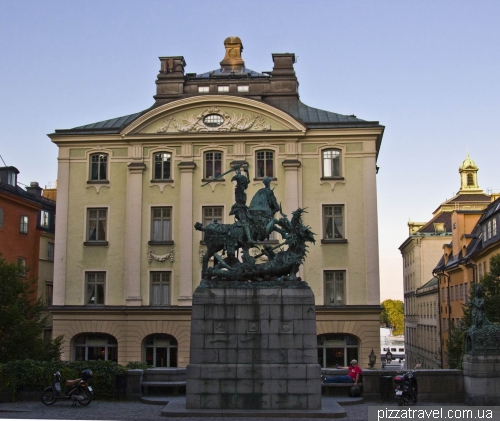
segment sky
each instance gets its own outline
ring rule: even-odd
[[[247,2],[150,0],[132,1],[0,0],[0,153],[5,163],[19,168],[18,182],[26,184],[37,180],[43,188],[54,186],[57,176],[57,148],[46,135],[56,129],[69,128],[140,111],[152,105],[160,56],[183,55],[187,63],[186,72],[200,73],[218,68],[224,54],[223,40],[230,35],[240,36],[244,46],[243,57],[247,67],[260,72],[272,69],[271,53],[294,52],[298,58],[295,68],[299,80],[301,100],[311,106],[380,123],[386,127],[378,160],[379,172],[377,176],[381,289],[381,299],[403,299],[401,255],[398,248],[408,236],[407,221],[428,221],[439,204],[455,195],[460,186],[458,168],[468,152],[479,167],[479,186],[485,190],[500,191],[498,164],[500,133],[496,124],[500,117],[500,1],[433,0],[405,1],[309,0],[305,2],[258,0]]]

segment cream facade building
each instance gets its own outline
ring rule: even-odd
[[[443,247],[452,241],[454,227],[453,215],[458,211],[475,212],[484,209],[490,202],[490,196],[486,194],[479,188],[477,176],[478,168],[468,155],[459,168],[460,180],[460,190],[455,196],[441,204],[433,213],[433,218],[427,222],[408,222],[409,236],[399,248],[403,261],[404,302],[405,320],[405,334],[406,364],[409,369],[420,363],[427,368],[443,368],[442,353],[443,340],[440,325],[440,317],[441,307],[438,296],[438,279],[434,274],[435,267],[443,255]]]
[[[234,188],[229,171],[238,163],[246,164],[251,181],[247,191],[249,200],[262,185],[263,177],[274,177],[271,186],[285,213],[289,214],[299,207],[308,208],[304,220],[317,235],[299,275],[313,288],[317,306],[318,356],[322,366],[343,365],[355,357],[366,367],[371,349],[379,350],[379,286],[376,163],[384,128],[380,124],[309,107],[299,100],[294,54],[273,54],[274,69],[270,72],[258,73],[246,68],[241,55],[243,47],[239,37],[229,37],[225,42],[226,54],[219,69],[205,73],[185,73],[184,57],[162,57],[154,106],[139,113],[65,130],[57,130],[49,136],[58,147],[58,183],[53,312],[54,336],[64,335],[63,360],[111,358],[122,364],[133,361],[145,361],[157,366],[185,366],[189,361],[191,296],[200,281],[201,259],[205,251],[202,233],[193,229],[195,222],[233,223],[229,213],[234,200]],[[268,243],[278,244],[280,238],[269,238]]]

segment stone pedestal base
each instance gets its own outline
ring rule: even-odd
[[[307,284],[301,283],[302,288],[203,288],[198,288],[193,295],[193,300],[190,363],[187,367],[186,408],[191,409],[321,409],[321,397],[320,367],[317,362],[317,346],[314,296]]]
[[[465,395],[465,403],[468,405],[483,406],[492,406],[500,405],[500,355],[481,355],[465,354],[463,361],[463,371]]]

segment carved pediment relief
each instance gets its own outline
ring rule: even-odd
[[[238,113],[234,112],[230,113],[223,109],[218,107],[210,107],[197,114],[197,112],[163,119],[162,123],[156,130],[157,133],[179,132],[218,132],[241,131],[267,131],[271,130],[271,125],[267,123],[265,118],[259,115],[254,115],[242,112]]]
[[[121,135],[144,133],[144,134],[209,133],[245,132],[264,133],[270,131],[288,131],[305,133],[306,129],[300,122],[284,112],[268,104],[246,98],[216,95],[203,95],[174,101],[151,110],[140,117],[122,131]]]

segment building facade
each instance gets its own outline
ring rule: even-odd
[[[9,263],[17,263],[22,269],[28,279],[38,280],[33,287],[32,299],[42,298],[43,302],[49,305],[51,304],[53,272],[54,268],[54,255],[55,201],[45,198],[45,193],[39,186],[37,182],[32,182],[30,186],[25,189],[18,186],[17,179],[19,172],[16,167],[0,167],[0,254]],[[51,336],[51,321],[49,316],[46,332],[47,336]]]
[[[343,365],[355,356],[366,366],[371,349],[379,349],[379,284],[376,185],[376,162],[384,128],[380,124],[309,107],[299,100],[294,54],[273,54],[274,69],[270,72],[260,73],[247,69],[241,55],[243,46],[239,37],[230,37],[224,41],[225,55],[217,70],[198,74],[185,72],[184,57],[160,57],[161,69],[156,81],[157,91],[154,106],[139,113],[65,130],[57,130],[49,137],[59,148],[56,247],[56,263],[54,281],[54,335],[64,335],[63,360],[111,358],[121,363],[145,361],[157,366],[185,366],[189,361],[190,321],[192,293],[200,282],[201,260],[206,250],[201,232],[193,230],[194,223],[232,223],[229,213],[234,202],[234,189],[231,170],[236,163],[247,167],[251,182],[247,191],[249,199],[260,188],[265,177],[272,177],[271,187],[287,215],[299,207],[308,208],[304,220],[317,235],[299,275],[310,284],[316,298],[317,310],[318,354],[322,366]],[[268,244],[279,244],[279,237],[269,237]]]
[[[405,347],[407,355],[407,367],[412,369],[418,362],[428,368],[439,368],[443,367],[442,356],[442,348],[443,338],[441,337],[438,301],[438,290],[434,273],[435,266],[443,254],[443,246],[451,242],[456,223],[453,219],[454,212],[479,213],[490,203],[491,198],[479,188],[477,176],[478,168],[468,155],[459,168],[460,180],[460,190],[455,196],[441,204],[433,213],[433,218],[427,222],[408,222],[409,236],[399,248],[402,255],[403,266],[405,324]]]
[[[498,193],[491,196],[492,201],[483,211],[455,211],[452,216],[453,226],[453,235],[452,242],[443,246],[443,256],[435,268],[435,272],[439,278],[439,318],[442,334],[442,358],[444,367],[448,368],[447,355],[447,341],[449,337],[451,326],[456,326],[462,322],[463,316],[463,305],[468,303],[470,288],[490,271],[490,258],[500,253],[500,233],[498,227],[500,223],[500,199]]]

